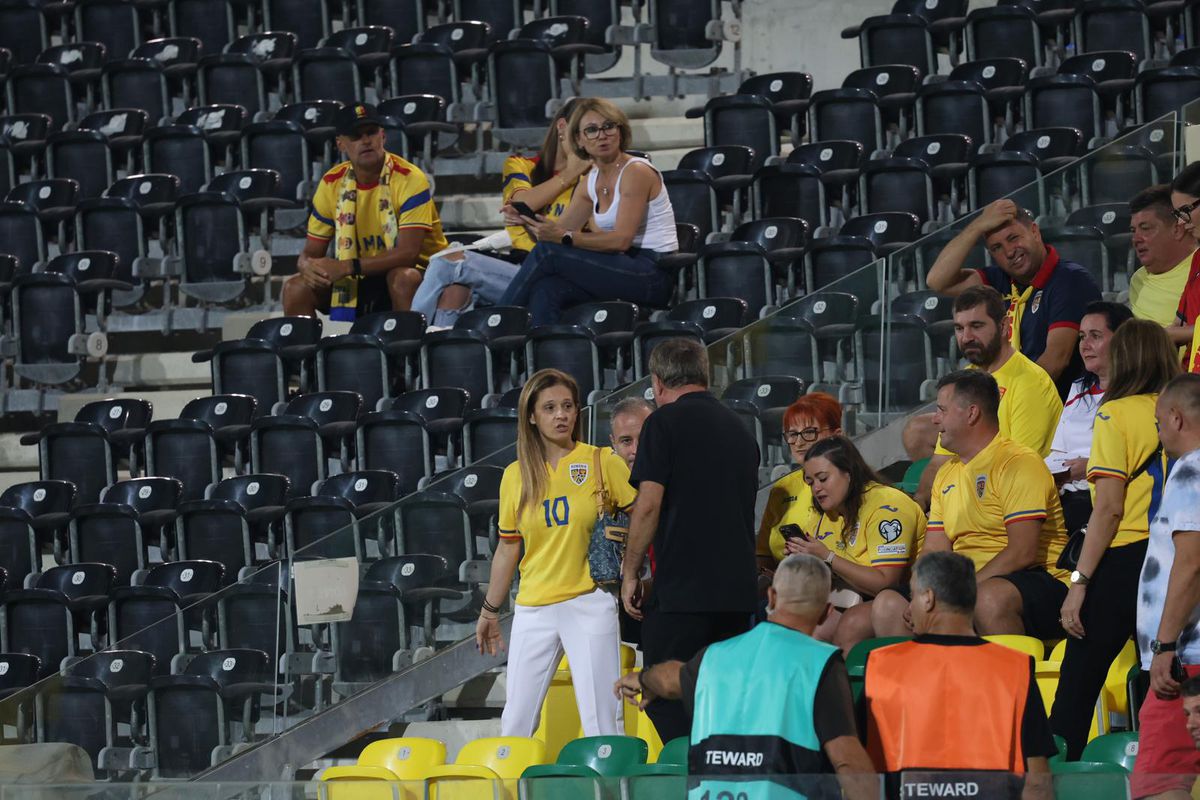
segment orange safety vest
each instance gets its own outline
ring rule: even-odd
[[[1032,678],[1030,656],[996,644],[944,644],[909,641],[874,650],[868,656],[865,683],[868,724],[868,750],[879,770],[893,774],[904,770],[994,770],[1020,774],[1025,773],[1025,758],[1022,749],[1022,723]]]

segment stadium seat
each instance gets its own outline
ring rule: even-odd
[[[254,721],[259,714],[261,693],[274,694],[271,660],[266,653],[255,650],[215,650],[196,655],[181,674],[159,675],[151,682],[154,714],[149,721],[150,738],[158,755],[154,776],[166,778],[194,775],[231,755],[233,745],[254,740]],[[192,735],[184,740],[175,729],[180,719],[190,720]]]
[[[964,30],[966,46],[966,56],[969,61],[997,58],[1019,58],[1030,68],[1042,66],[1044,59],[1044,48],[1040,29],[1034,12],[1030,8],[1015,4],[1009,5],[1001,4],[994,7],[974,8],[967,16]]]
[[[565,744],[559,752],[555,763],[561,765],[575,765],[588,767],[603,777],[619,777],[629,774],[629,770],[638,765],[644,765],[647,761],[648,750],[647,743],[639,738],[627,736],[593,736],[576,739]]]
[[[992,143],[995,138],[987,95],[983,86],[973,81],[949,80],[922,86],[917,95],[916,104],[917,136],[943,134],[963,134],[969,136],[976,147]]]
[[[1005,131],[1011,132],[1019,119],[1029,70],[1027,62],[1019,58],[1006,57],[973,60],[958,64],[951,72],[948,79],[973,81],[983,86],[994,123],[1003,125]]]
[[[812,75],[802,72],[785,71],[758,74],[745,79],[736,92],[740,95],[754,95],[765,97],[770,103],[776,118],[776,130],[781,131],[790,131],[792,142],[797,145],[803,136],[808,100],[812,93],[813,83]],[[703,113],[703,109],[690,109],[687,115],[694,116],[696,111]]]
[[[529,147],[539,145],[553,116],[552,107],[560,98],[560,90],[554,58],[550,45],[542,41],[516,39],[499,41],[491,45],[487,61],[488,95],[494,105],[492,134],[500,141],[515,147]]]
[[[358,469],[384,469],[399,475],[401,493],[406,494],[415,490],[420,479],[433,475],[433,457],[431,437],[421,416],[407,411],[366,412],[358,421],[355,446]]]
[[[546,759],[545,745],[539,739],[516,737],[495,737],[478,739],[466,743],[460,750],[453,764],[433,767],[426,772],[426,782],[431,795],[435,792],[437,797],[450,796],[446,783],[487,781],[484,785],[453,787],[454,798],[479,797],[493,797],[495,791],[501,791],[506,798],[517,798],[517,782],[524,770],[533,765],[544,763]]]
[[[1064,800],[1125,800],[1129,797],[1128,774],[1124,768],[1116,764],[1078,761],[1074,762],[1056,761],[1051,764],[1051,771],[1054,777],[1055,796]]]
[[[29,64],[13,68],[6,79],[7,109],[9,114],[45,114],[50,118],[51,130],[60,130],[76,120],[75,107],[69,76],[66,69],[56,64]]]
[[[846,221],[839,230],[840,235],[865,237],[871,241],[877,254],[883,256],[901,249],[921,238],[922,221],[914,214],[902,211],[885,212],[861,214]]]
[[[42,224],[35,209],[22,202],[6,202],[0,202],[0,235],[6,243],[5,248],[7,254],[15,257],[19,271],[14,277],[11,287],[18,281],[32,276],[25,274],[33,270],[46,261],[46,247]],[[11,304],[15,314],[16,304],[14,299]],[[53,283],[65,283],[56,279]]]
[[[421,372],[420,388],[431,388],[445,386],[458,386],[468,391],[472,409],[488,405],[488,399],[497,389],[497,376],[490,339],[484,333],[466,328],[468,315],[463,315],[456,323],[456,329],[426,334],[420,350]],[[483,310],[489,325],[493,316],[498,327],[503,320],[501,313],[492,308]]]
[[[718,195],[711,177],[703,171],[675,169],[662,172],[663,183],[670,199],[676,221],[696,226],[700,234],[700,241],[704,241],[721,228]]]
[[[393,29],[396,43],[408,42],[425,29],[425,15],[422,0],[356,0],[356,17],[362,25],[380,25]]]
[[[308,49],[302,49],[293,60],[293,78],[296,99],[301,102],[312,100],[334,100],[349,105],[362,101],[363,93],[358,64],[351,50],[338,46],[327,46]]]
[[[517,416],[515,408],[496,407],[469,411],[464,418],[463,439],[463,451],[464,467],[484,463],[488,456],[499,453],[498,459],[506,465],[515,457],[515,453],[505,454],[516,441]]]
[[[258,560],[256,549],[261,545],[269,554],[277,540],[272,525],[282,517],[289,482],[283,475],[253,474],[228,478],[210,488],[205,499],[188,501],[179,505],[175,533],[179,558],[184,559],[202,559],[216,561],[224,566],[224,584],[232,584]]]
[[[54,423],[42,429],[38,440],[40,480],[57,480],[70,482],[76,489],[73,501],[75,505],[98,502],[102,489],[115,481],[116,464],[107,432],[98,423]]]
[[[569,800],[580,797],[603,798],[605,783],[595,771],[589,766],[557,764],[534,765],[525,769],[518,782],[518,796],[523,800]]]
[[[1138,74],[1136,79],[1135,98],[1136,118],[1138,122],[1149,122],[1180,109],[1200,96],[1200,66],[1173,66],[1159,69],[1146,70]]]
[[[1089,741],[1083,751],[1081,761],[1088,762],[1099,762],[1119,765],[1128,771],[1132,773],[1138,750],[1138,735],[1136,731],[1130,731],[1105,734]]]
[[[805,255],[805,289],[809,294],[830,286],[876,260],[877,256],[871,240],[861,236],[844,236],[838,235],[813,240]]]
[[[409,665],[412,659],[409,643],[408,623],[399,590],[389,582],[379,580],[374,571],[380,562],[375,562],[359,583],[353,618],[330,625],[331,648],[336,660],[333,682],[334,693],[347,697]]]
[[[234,156],[237,152],[241,133],[247,122],[248,111],[239,104],[224,103],[203,105],[195,105],[187,109],[176,118],[176,124],[191,125],[200,128],[209,147],[211,160],[214,165],[222,167],[225,171],[217,175],[215,167],[213,179],[206,186],[206,190],[226,192],[244,204],[249,200],[259,200],[264,170],[233,170]],[[247,184],[243,181],[244,176],[253,179]]]
[[[93,130],[62,131],[51,135],[46,144],[47,169],[49,177],[74,179],[80,184],[80,199],[99,197],[111,183],[114,176],[111,152],[104,134]]]
[[[829,214],[822,169],[812,164],[786,163],[764,167],[755,174],[751,189],[754,214],[755,218],[774,217],[802,218],[813,228],[826,224]],[[858,177],[855,170],[854,181]]]
[[[180,277],[179,291],[202,302],[221,304],[244,300],[248,292],[251,269],[250,245],[239,202],[229,195],[211,192],[200,192],[182,196],[176,204],[175,227],[177,234],[177,254],[167,260]],[[264,293],[269,292],[269,282],[262,283]]]
[[[666,320],[692,322],[702,327],[706,344],[711,344],[727,336],[732,335],[749,322],[751,315],[746,301],[739,297],[711,297],[677,303],[667,312]]]
[[[106,562],[115,568],[117,585],[129,585],[132,575],[138,570],[145,569],[149,562],[148,547],[153,546],[164,552],[166,541],[165,534],[174,529],[175,513],[183,488],[179,481],[169,477],[145,477],[116,482],[102,492],[100,503],[77,506],[71,514],[67,563]]]
[[[308,202],[312,192],[311,165],[315,155],[310,153],[309,134],[317,138],[318,127],[306,129],[296,122],[278,116],[284,109],[280,109],[275,119],[265,122],[253,122],[243,129],[241,143],[241,163],[244,168],[275,170],[280,176],[280,199]]]
[[[102,84],[104,108],[134,108],[144,111],[152,122],[159,122],[171,116],[171,101],[165,72],[161,62],[148,58],[131,58],[109,61],[104,66],[102,74]]]
[[[352,766],[330,766],[321,771],[318,789],[318,797],[322,800],[396,800],[397,796],[402,800],[416,800],[420,795],[411,787],[406,787],[393,772],[384,767],[371,765],[356,765]]]
[[[891,212],[901,212],[915,215],[922,223],[933,221],[936,217],[932,182],[929,167],[920,159],[894,158],[868,160],[861,171],[859,192],[860,212],[864,214]]]
[[[1027,85],[1026,96],[1025,121],[1029,129],[1057,127],[1075,128],[1081,132],[1084,143],[1088,144],[1096,137],[1103,135],[1101,100],[1095,81],[1088,75],[1059,74],[1032,78]]]
[[[46,18],[43,13],[41,4],[36,0],[6,0],[0,7],[0,45],[10,51],[15,64],[28,64],[33,62],[38,54],[49,46]]]
[[[1153,57],[1150,21],[1142,4],[1131,0],[1087,0],[1079,5],[1075,18],[1074,40],[1079,53],[1120,50],[1131,52],[1139,62]]]
[[[601,393],[603,384],[601,359],[595,335],[590,329],[577,325],[554,324],[538,326],[530,330],[525,343],[525,360],[530,374],[540,369],[551,368],[562,370],[573,377],[578,384],[582,401],[589,405],[596,402]]]
[[[973,158],[968,178],[968,188],[971,208],[981,208],[998,199],[1013,195],[1014,202],[1025,208],[1043,208],[1041,173],[1037,156],[1028,152],[1006,151],[979,154]]]
[[[1057,69],[1060,74],[1086,75],[1096,82],[1096,91],[1100,94],[1105,113],[1114,113],[1118,122],[1128,117],[1132,108],[1131,92],[1135,86],[1137,63],[1132,52],[1118,50],[1083,53],[1064,59]]]
[[[809,108],[809,124],[810,138],[815,141],[830,140],[850,140],[860,143],[868,155],[884,147],[884,137],[877,97],[874,92],[861,89],[834,89],[816,92],[812,95]]]
[[[401,780],[412,780],[422,778],[426,769],[445,764],[447,751],[445,743],[436,739],[413,737],[402,737],[377,740],[367,745],[359,754],[357,764],[361,766],[381,767],[389,770]]]
[[[182,485],[180,500],[195,500],[203,497],[206,487],[220,481],[220,461],[212,428],[206,423],[195,420],[176,419],[151,422],[146,428],[146,474],[177,479]]]
[[[859,27],[858,34],[861,66],[868,67],[884,64],[900,64],[913,66],[920,70],[924,77],[937,73],[937,62],[929,26],[924,19],[912,14],[893,13],[866,18]]]
[[[656,761],[657,764],[680,766],[686,768],[688,761],[689,738],[685,736],[676,738],[664,743]]]
[[[846,666],[853,694],[856,701],[861,697],[864,690],[865,673],[869,654],[872,650],[899,642],[908,641],[911,637],[900,636],[902,637],[879,637],[866,640],[854,645],[846,657]]]
[[[655,798],[679,796],[686,792],[687,781],[686,746],[684,751],[684,764],[667,763],[661,762],[635,766],[624,780],[624,797],[628,800],[651,800]],[[678,741],[682,741],[686,744],[686,737],[681,737]]]
[[[57,550],[62,550],[62,544],[58,533],[65,530],[76,492],[74,484],[61,480],[41,480],[14,484],[0,493],[0,566],[15,586],[23,585],[27,575],[41,571],[38,538],[54,541]]]
[[[1032,657],[1035,662],[1042,661],[1045,656],[1044,644],[1036,638],[1022,635],[990,635],[982,637],[989,641],[1024,653]]]
[[[903,64],[882,64],[851,71],[842,82],[842,88],[855,88],[869,90],[877,95],[885,127],[897,129],[900,140],[905,139],[914,128],[914,104],[922,79],[922,71],[914,66]]]
[[[673,68],[688,70],[706,67],[718,58],[722,50],[722,40],[711,37],[709,33],[712,26],[721,24],[721,3],[717,0],[653,0],[647,4],[653,36],[650,53],[652,59]]]
[[[145,713],[145,700],[153,672],[153,657],[146,653],[129,650],[112,650],[95,654],[67,668],[60,683],[45,686],[39,695],[38,742],[68,742],[83,748],[91,758],[93,766],[100,769],[113,769],[129,765],[128,748],[117,748],[120,727],[127,726],[135,733]]]
[[[10,588],[0,600],[0,648],[5,652],[29,653],[38,657],[43,669],[42,677],[52,674],[88,650],[98,648],[99,620],[115,581],[115,570],[110,564],[92,563],[54,567],[41,574],[31,589]],[[88,642],[88,649],[83,648],[81,641]],[[81,633],[89,638],[81,640]]]
[[[1142,188],[1160,182],[1155,157],[1151,151],[1139,145],[1127,145],[1115,144],[1084,161],[1082,172],[1083,178],[1082,184],[1083,200],[1085,206],[1126,201]]]
[[[125,648],[146,651],[155,657],[155,675],[166,675],[175,672],[176,656],[190,651],[190,633],[202,630],[208,610],[191,606],[220,589],[224,566],[212,561],[191,560],[157,564],[135,580],[135,585],[115,588],[110,594],[108,609],[108,628],[110,640]]]
[[[396,510],[399,520],[394,551],[397,555],[418,554],[430,554],[443,556],[453,571],[469,560],[476,558],[477,550],[469,519],[465,500],[457,495],[430,489],[408,495]]]

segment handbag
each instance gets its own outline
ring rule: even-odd
[[[629,527],[628,514],[614,508],[605,484],[602,463],[602,449],[596,448],[594,466],[598,488],[596,493],[597,505],[597,518],[591,533],[588,550],[588,561],[591,578],[601,588],[612,590],[620,584],[622,563]]]
[[[1086,526],[1070,534],[1068,541],[1056,562],[1056,567],[1060,569],[1075,571],[1078,565],[1087,530]],[[1139,477],[1156,461],[1160,459],[1163,452],[1161,441],[1154,451],[1147,458],[1128,478],[1126,485],[1131,485],[1135,479]]]

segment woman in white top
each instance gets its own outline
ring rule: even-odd
[[[1115,330],[1133,316],[1132,311],[1122,304],[1098,300],[1088,305],[1080,323],[1079,349],[1085,368],[1085,373],[1070,386],[1046,462],[1059,484],[1063,510],[1068,531],[1078,530],[1087,524],[1092,508],[1086,472],[1091,448],[1094,418],[1103,400],[1108,381],[1108,346]]]
[[[632,136],[627,116],[611,102],[600,98],[585,98],[576,104],[567,130],[581,158],[590,159],[595,166],[586,176],[587,192],[576,192],[565,212],[555,221],[542,216],[518,218],[538,242],[510,284],[499,304],[529,307],[534,325],[556,323],[564,309],[586,301],[621,299],[653,307],[666,307],[674,282],[672,274],[658,266],[659,258],[678,249],[673,210],[660,173],[646,160],[626,153]]]

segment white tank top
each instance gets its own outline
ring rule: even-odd
[[[624,170],[631,164],[637,162],[649,165],[659,177],[659,193],[649,201],[645,216],[633,240],[633,247],[671,254],[679,249],[673,209],[659,171],[645,158],[633,157],[621,167],[613,188],[613,202],[602,214],[598,209],[596,186],[598,170],[594,167],[588,175],[586,189],[592,203],[593,212],[592,219],[598,230],[611,231],[615,228],[620,202],[620,183]]]

